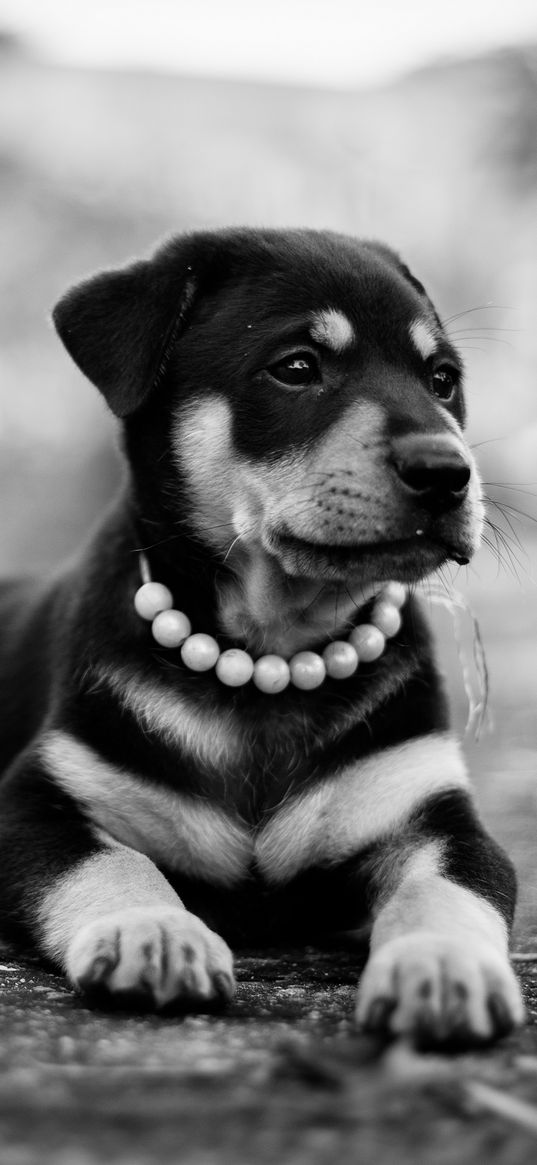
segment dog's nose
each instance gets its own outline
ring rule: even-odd
[[[455,507],[464,501],[471,475],[471,468],[456,437],[449,434],[434,434],[410,433],[395,439],[392,444],[393,463],[400,479],[422,504],[432,511],[440,511]]]

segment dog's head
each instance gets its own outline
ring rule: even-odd
[[[60,337],[77,364],[104,394],[115,413],[124,419],[127,447],[143,507],[180,522],[221,561],[239,572],[275,570],[287,579],[367,585],[388,578],[419,580],[448,560],[467,561],[478,545],[482,518],[479,479],[463,433],[462,366],[422,285],[387,247],[330,232],[229,230],[174,238],[147,261],[99,275],[68,292],[53,314]]]

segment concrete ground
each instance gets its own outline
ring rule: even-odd
[[[493,1050],[455,1057],[417,1056],[402,1044],[385,1049],[353,1030],[353,997],[362,959],[358,952],[320,950],[251,952],[238,958],[238,994],[225,1014],[160,1017],[91,1011],[34,958],[5,946],[0,952],[2,991],[0,1069],[0,1158],[2,1165],[153,1165],[180,1162],[189,1165],[253,1165],[273,1162],[306,1165],[328,1162],[386,1165],[461,1165],[492,1159],[500,1165],[520,1165],[537,1160],[537,867],[536,829],[537,759],[537,605],[535,589],[505,598],[501,586],[494,599],[485,599],[480,611],[491,676],[496,729],[478,744],[467,744],[484,818],[517,863],[522,888],[513,950],[528,957],[517,960],[528,1007],[528,1026]],[[451,621],[440,619],[439,631],[453,686],[456,721],[465,716]]]
[[[239,995],[223,1016],[159,1017],[90,1011],[70,993],[60,978],[47,972],[33,958],[14,958],[6,947],[2,956],[3,1001],[0,1064],[0,1159],[4,1165],[69,1165],[170,1163],[249,1165],[274,1161],[308,1165],[329,1161],[451,1165],[486,1160],[491,1152],[501,1165],[515,1165],[537,1159],[537,961],[520,965],[529,1011],[529,1027],[494,1050],[457,1057],[419,1056],[397,1043],[386,1050],[354,1031],[351,1016],[358,961],[347,952],[314,951],[244,955],[238,961]]]

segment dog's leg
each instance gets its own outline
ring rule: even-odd
[[[129,847],[106,839],[90,826],[74,799],[53,784],[38,755],[33,755],[13,769],[0,788],[0,830],[2,853],[0,888],[3,916],[13,921],[46,955],[63,968],[72,984],[83,992],[113,997],[134,997],[157,1009],[175,1001],[196,1005],[212,1000],[231,998],[234,988],[232,956],[224,941],[184,907],[174,890],[150,859]]]
[[[519,987],[508,960],[508,932],[514,905],[515,881],[510,862],[480,826],[469,800],[461,793],[444,796],[424,814],[413,835],[390,851],[389,845],[378,863],[378,872],[392,866],[391,887],[383,896],[378,876],[371,943],[371,954],[359,987],[357,1017],[362,1027],[435,1043],[478,1043],[502,1035],[524,1020],[524,1012]]]
[[[103,847],[53,885],[45,896],[39,910],[42,947],[63,965],[72,984],[85,991],[141,997],[158,1008],[177,1000],[196,1004],[219,998],[230,998],[233,993],[232,957],[227,945],[198,918],[186,910],[170,885],[148,858],[127,847]]]

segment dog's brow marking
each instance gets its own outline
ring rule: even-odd
[[[416,319],[410,326],[409,330],[411,339],[415,347],[424,360],[429,359],[435,351],[437,346],[437,338],[431,324],[424,320],[420,319]]]
[[[344,313],[337,309],[329,308],[314,313],[310,330],[310,334],[315,341],[328,347],[337,353],[341,352],[352,345],[355,339],[354,327]]]
[[[278,811],[260,836],[256,846],[256,856],[259,867],[268,880],[275,883],[285,882],[310,865],[332,865],[345,860],[370,843],[399,829],[421,803],[430,796],[448,790],[468,787],[468,778],[458,742],[448,733],[432,735],[391,748],[350,766],[319,784],[312,791],[299,794]]]
[[[165,878],[146,856],[125,847],[114,847],[92,856],[55,881],[43,897],[38,916],[42,945],[47,954],[65,967],[68,947],[76,932],[83,926],[111,913],[134,907],[170,907],[181,908],[182,902]]]
[[[246,871],[251,857],[252,843],[249,831],[229,815],[205,801],[193,799],[144,781],[102,759],[94,750],[67,733],[55,732],[44,739],[41,755],[48,771],[57,784],[81,804],[99,830],[105,830],[116,840],[149,857],[164,868],[207,879],[227,887],[239,881]]]
[[[100,669],[97,673],[97,682],[102,682],[116,694],[124,707],[142,724],[143,728],[163,740],[170,746],[186,752],[205,767],[220,769],[235,762],[244,748],[244,737],[231,712],[213,715],[168,689],[157,681],[149,681],[131,673],[125,668],[115,666],[113,670]]]

